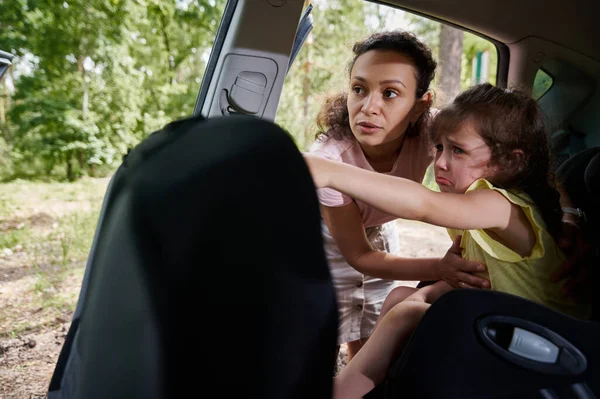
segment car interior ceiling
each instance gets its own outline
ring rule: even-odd
[[[514,0],[501,2],[472,0],[460,0],[460,6],[453,2],[410,0],[387,0],[382,2],[394,6],[432,18],[460,26],[506,44],[515,43],[529,36],[542,38],[546,40],[571,49],[596,60],[600,60],[600,48],[594,39],[600,37],[600,27],[593,12],[581,12],[589,9],[592,2],[588,0],[575,0],[567,2],[559,0],[538,0],[518,1]]]

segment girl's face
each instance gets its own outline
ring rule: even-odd
[[[350,89],[347,103],[351,130],[356,138],[363,147],[375,147],[397,141],[400,146],[404,134],[410,123],[415,123],[426,108],[429,100],[429,94],[418,100],[415,96],[417,83],[414,64],[410,58],[391,50],[370,50],[357,58],[352,69],[350,79]]]
[[[466,121],[460,125],[456,131],[451,133],[441,133],[435,143],[436,153],[434,166],[436,181],[442,192],[459,193],[464,193],[471,184],[478,179],[488,177],[496,172],[490,165],[491,153],[490,149],[475,129],[472,122]]]

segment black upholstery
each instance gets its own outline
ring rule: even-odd
[[[587,218],[587,222],[584,226],[585,233],[597,244],[600,237],[600,147],[592,147],[576,154],[563,163],[557,171],[557,174],[574,205],[581,208],[585,211]]]
[[[590,254],[586,262],[591,266],[590,271],[592,281],[599,281],[600,273],[598,265],[600,261],[600,147],[592,147],[576,154],[563,163],[557,171],[557,176],[561,181],[574,206],[580,208],[585,212],[586,220],[582,227],[586,240],[592,247]],[[600,320],[600,292],[594,289],[593,306],[593,316],[594,320]]]
[[[204,397],[215,391],[219,397],[304,398],[330,398],[337,328],[337,307],[321,239],[318,203],[313,184],[299,151],[285,132],[272,123],[245,116],[209,119],[193,118],[173,123],[151,136],[130,153],[113,179],[91,252],[76,316],[51,383],[49,398],[147,398]]]
[[[583,389],[596,394],[600,394],[600,349],[596,341],[600,333],[600,323],[577,320],[530,301],[514,296],[492,291],[459,289],[442,296],[427,312],[398,361],[390,368],[388,381],[366,397],[408,398],[595,398],[593,394],[586,396],[575,395],[574,390]],[[478,322],[491,315],[508,316],[538,324],[563,337],[583,353],[586,358],[587,366],[584,372],[577,375],[563,375],[531,370],[503,358],[483,343],[483,338],[478,332]]]

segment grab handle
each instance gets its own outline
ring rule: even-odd
[[[577,375],[583,373],[587,367],[587,360],[581,351],[560,335],[538,324],[525,320],[507,316],[493,315],[481,318],[477,322],[477,331],[482,341],[489,349],[509,362],[528,369],[548,374],[569,375]]]

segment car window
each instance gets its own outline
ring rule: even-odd
[[[288,65],[288,72],[298,53],[311,32],[313,27],[312,16],[311,14],[313,6],[312,4],[307,4],[303,11],[296,33],[293,46]]]
[[[546,72],[542,69],[539,69],[536,74],[533,86],[532,93],[532,97],[536,100],[540,99],[552,86],[553,82],[553,78]]]
[[[314,121],[326,95],[346,89],[348,75],[347,66],[352,57],[351,45],[374,32],[386,30],[401,29],[413,32],[432,49],[438,64],[433,90],[435,96],[434,107],[440,107],[450,102],[458,92],[476,83],[487,82],[495,84],[497,79],[498,53],[495,44],[469,32],[464,32],[447,25],[388,6],[369,3],[359,0],[351,0],[343,2],[329,2],[318,0],[306,3],[305,7],[312,6],[313,29],[307,36],[286,76],[275,121],[289,131],[299,148],[306,150],[312,142],[317,129]]]

